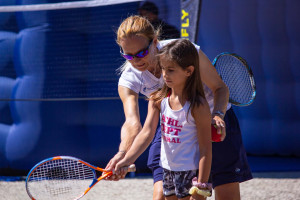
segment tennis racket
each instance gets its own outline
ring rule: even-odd
[[[77,158],[66,156],[59,156],[50,158],[44,160],[35,165],[30,171],[26,179],[26,191],[32,200],[38,199],[36,200],[73,200],[78,199],[82,197],[97,183],[101,180],[113,174],[113,172],[104,170],[104,169],[94,166],[88,163]],[[128,166],[128,172],[135,172],[135,165]],[[102,172],[102,176],[97,177],[96,170]]]
[[[237,106],[247,106],[253,103],[256,96],[256,87],[253,74],[251,69],[247,63],[245,59],[236,54],[232,53],[225,52],[216,56],[212,63],[220,76],[229,89],[229,102]]]

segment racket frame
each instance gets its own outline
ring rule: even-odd
[[[229,55],[234,57],[240,61],[241,62],[242,62],[248,73],[251,85],[253,90],[251,98],[247,103],[241,103],[233,100],[230,96],[230,93],[229,96],[229,102],[234,105],[242,107],[251,105],[253,102],[256,96],[256,85],[254,80],[254,76],[251,68],[248,64],[247,61],[237,54],[235,53],[227,52],[223,52],[219,54],[214,58],[214,59],[212,63],[215,68],[216,66],[216,64],[219,58],[223,56]],[[219,74],[219,75],[221,78],[223,77]]]
[[[27,193],[32,200],[34,200],[36,199],[32,196],[28,187],[28,181],[29,181],[31,176],[36,169],[40,166],[48,162],[56,160],[61,160],[65,159],[77,161],[91,168],[93,172],[94,176],[92,183],[90,185],[82,194],[75,198],[75,199],[79,199],[85,195],[91,188],[101,180],[113,174],[113,172],[112,171],[108,171],[104,169],[93,165],[80,159],[74,157],[68,156],[54,156],[56,157],[51,157],[44,160],[43,160],[35,165],[29,172],[26,178],[25,185]],[[135,171],[135,167],[136,166],[132,165],[128,168],[128,171]],[[97,178],[97,176],[95,170],[102,172],[103,172],[102,176],[101,176]]]

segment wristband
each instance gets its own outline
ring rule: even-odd
[[[197,181],[197,177],[194,177],[192,180],[192,185],[198,187],[200,189],[206,189],[210,191],[212,190],[212,184],[210,183],[202,183]]]
[[[215,111],[211,114],[213,115],[217,115],[223,118],[225,115],[222,111]]]

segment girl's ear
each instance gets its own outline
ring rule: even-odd
[[[191,76],[193,74],[194,70],[194,66],[190,65],[192,66],[188,66],[185,71],[186,71],[186,75],[189,76]]]

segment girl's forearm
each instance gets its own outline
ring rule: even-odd
[[[126,154],[124,158],[125,159],[131,163],[134,163],[137,158],[145,151],[150,144],[154,136],[154,134],[144,133],[146,132],[142,132],[138,134],[138,135],[134,141],[131,147]]]
[[[211,153],[208,153],[208,154],[201,157],[199,163],[199,167],[198,182],[207,183],[209,178],[211,166],[211,160],[212,158]]]

